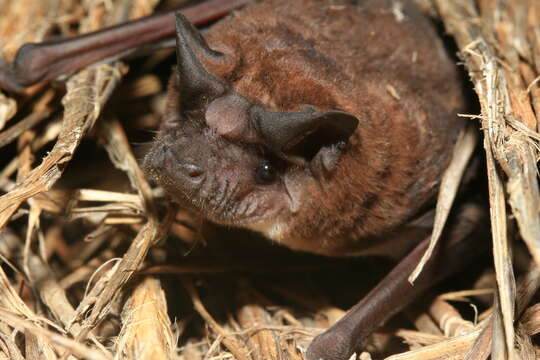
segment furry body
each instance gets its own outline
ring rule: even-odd
[[[145,162],[148,170],[176,200],[216,222],[253,229],[290,248],[322,254],[343,256],[362,253],[416,215],[435,196],[442,173],[449,162],[453,144],[464,122],[455,115],[464,109],[460,75],[430,21],[409,3],[398,9],[397,1],[375,0],[357,1],[269,0],[249,6],[212,27],[204,36],[210,48],[224,55],[220,61],[209,60],[193,49],[203,66],[226,90],[224,96],[203,96],[202,104],[194,110],[187,109],[176,100],[187,94],[176,80],[171,81],[168,110],[161,132]],[[356,131],[343,143],[319,143],[299,162],[284,161],[260,140],[260,134],[249,124],[252,105],[274,112],[296,112],[308,105],[321,111],[338,110],[354,115],[358,121]],[[174,164],[178,160],[204,167],[204,178],[195,186],[185,183]],[[277,180],[271,183],[259,185],[253,178],[259,163],[267,160],[277,164]]]

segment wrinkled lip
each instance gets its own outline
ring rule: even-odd
[[[252,216],[248,217],[235,217],[227,218],[210,214],[203,215],[200,211],[196,209],[191,209],[196,211],[200,215],[215,223],[223,225],[228,225],[232,226],[245,227],[262,222],[266,220],[271,217]]]
[[[208,202],[205,198],[201,198],[196,194],[191,193],[185,189],[172,185],[171,180],[161,175],[156,181],[164,188],[166,193],[170,196],[171,200],[177,203],[181,206],[217,224],[244,227],[266,220],[270,218],[275,218],[278,214],[272,214],[269,216],[260,216],[256,215],[250,216],[225,216],[219,212],[214,210],[212,206],[208,206]],[[244,197],[249,195],[245,194]]]

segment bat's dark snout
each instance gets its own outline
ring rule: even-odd
[[[181,163],[176,166],[177,170],[184,179],[193,183],[196,184],[200,183],[204,178],[204,173],[203,169],[199,166],[191,163]]]
[[[196,190],[205,179],[205,169],[192,157],[178,150],[177,146],[166,143],[164,143],[159,146],[154,148],[150,155],[145,158],[146,167],[149,171],[164,174],[179,185],[187,190],[189,189]]]
[[[204,179],[205,174],[204,169],[200,166],[192,159],[176,152],[168,146],[164,146],[162,149],[162,164],[172,176],[188,187],[199,185]]]

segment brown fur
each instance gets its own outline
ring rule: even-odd
[[[392,10],[393,2],[389,0],[341,1],[298,0],[268,0],[251,6],[213,26],[205,36],[211,49],[225,53],[227,62],[203,62],[206,69],[229,85],[233,91],[253,103],[274,111],[298,111],[306,104],[321,110],[342,110],[353,114],[360,120],[356,132],[349,140],[335,170],[327,178],[313,177],[308,168],[292,166],[286,170],[293,188],[301,186],[303,195],[298,208],[290,210],[285,206],[276,206],[268,218],[281,218],[287,225],[287,230],[274,239],[292,248],[329,255],[351,255],[377,243],[377,239],[391,232],[414,216],[436,193],[442,173],[448,164],[453,143],[464,122],[455,115],[464,109],[460,76],[453,61],[448,55],[432,24],[409,3],[403,7],[404,18],[400,21]],[[246,222],[229,220],[203,206],[197,209],[215,221],[250,227]],[[257,221],[264,221],[264,216],[258,216]],[[253,166],[246,157],[246,166]]]

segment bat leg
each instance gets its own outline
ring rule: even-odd
[[[202,25],[220,18],[252,1],[253,0],[211,0],[182,9],[173,8],[166,11],[114,26],[95,32],[65,39],[47,41],[42,43],[30,43],[22,46],[16,56],[13,64],[0,64],[0,88],[15,93],[21,93],[27,87],[42,81],[47,81],[55,78],[60,75],[78,70],[88,65],[110,59],[115,59],[128,53],[134,48],[147,44],[158,42],[175,34],[175,12],[179,11],[196,25]]]
[[[473,260],[482,246],[475,240],[488,229],[486,212],[477,205],[466,204],[459,208],[455,217],[447,226],[447,230],[432,257],[425,266],[421,274],[412,286],[408,281],[408,277],[416,266],[424,253],[430,241],[429,236],[425,239],[411,252],[372,290],[341,319],[335,325],[316,337],[307,349],[306,360],[348,360],[354,352],[359,350],[365,340],[375,329],[401,310],[417,296],[437,282],[451,274],[458,271]]]

